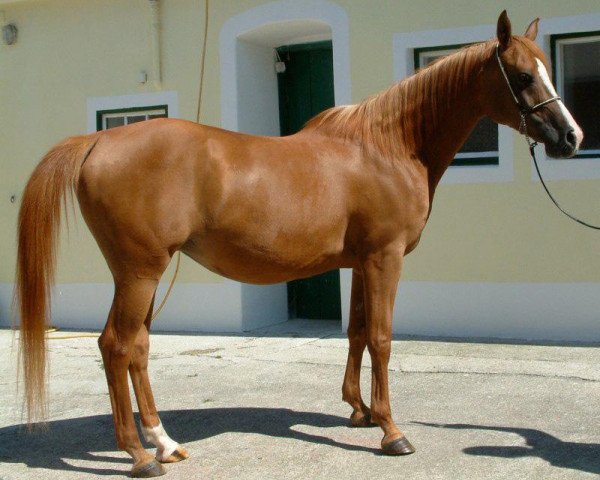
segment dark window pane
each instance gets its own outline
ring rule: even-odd
[[[471,152],[494,151],[498,151],[498,126],[493,121],[486,117],[478,122],[471,134],[465,142],[459,152]]]
[[[562,45],[563,81],[562,95],[565,104],[581,127],[584,132],[584,139],[581,149],[594,150],[600,149],[600,123],[598,119],[598,106],[600,102],[600,40],[590,42],[566,44]]]
[[[167,118],[167,115],[164,113],[160,113],[162,114],[152,114],[148,116],[148,119],[163,118]]]
[[[130,124],[140,122],[146,120],[146,115],[137,115],[133,116],[128,116],[127,119],[127,124]]]
[[[500,157],[496,156],[476,157],[470,158],[459,157],[455,158],[451,164],[451,166],[470,166],[495,165],[499,165],[499,158]]]
[[[122,126],[124,125],[124,117],[107,117],[106,120],[106,129]]]

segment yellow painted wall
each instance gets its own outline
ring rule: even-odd
[[[151,83],[141,87],[135,80],[139,70],[151,71],[150,14],[146,0],[61,0],[9,2],[2,0],[0,6],[7,21],[14,21],[20,29],[17,45],[0,47],[0,282],[11,282],[14,275],[15,227],[18,205],[8,201],[13,193],[19,195],[31,170],[46,150],[63,137],[86,132],[86,97],[130,94],[154,90]],[[510,282],[600,282],[600,236],[569,221],[556,212],[537,183],[532,182],[527,149],[522,139],[515,138],[514,182],[493,184],[441,185],[436,195],[433,213],[418,249],[407,260],[403,279],[437,281]],[[443,1],[337,0],[349,15],[352,95],[355,102],[393,82],[392,35],[398,33],[494,23],[501,8],[508,8],[516,32],[522,32],[533,17],[566,16],[600,11],[598,0],[535,0],[527,2],[508,0],[499,7],[497,3],[478,0]],[[195,119],[204,18],[203,0],[162,0],[162,34],[163,89],[178,91],[180,118]],[[202,117],[204,123],[220,125],[219,33],[226,19],[265,2],[258,0],[212,0],[211,7]],[[80,219],[61,248],[58,282],[110,282],[110,274],[84,223]],[[550,182],[551,188],[571,211],[600,223],[600,180]],[[218,277],[185,259],[180,280],[188,282],[220,281]]]

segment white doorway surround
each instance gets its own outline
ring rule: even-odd
[[[349,38],[348,16],[343,8],[326,0],[312,0],[300,2],[291,0],[284,0],[266,4],[249,10],[229,19],[224,25],[220,33],[221,111],[221,126],[226,129],[261,135],[280,135],[277,75],[275,71],[275,48],[284,45],[331,40],[333,45],[333,58],[335,101],[337,105],[347,104],[351,102],[350,83]],[[239,312],[243,331],[257,326],[261,317],[274,319],[287,320],[287,285],[257,286],[238,283],[241,298],[240,307],[248,310]],[[258,316],[251,312],[262,312]]]

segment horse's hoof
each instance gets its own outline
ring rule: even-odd
[[[157,458],[160,462],[165,463],[173,463],[181,461],[189,458],[189,454],[185,448],[179,445],[172,454],[165,458]]]
[[[371,417],[370,413],[365,414],[361,412],[354,412],[350,418],[350,426],[354,428],[360,428],[371,427],[376,425],[371,421]]]
[[[416,450],[408,440],[406,437],[403,436],[386,444],[382,444],[382,449],[384,454],[389,455],[408,455],[414,453]]]
[[[152,460],[146,463],[142,464],[135,464],[131,472],[131,477],[136,478],[148,478],[160,476],[166,474],[166,470],[156,459],[152,459]]]

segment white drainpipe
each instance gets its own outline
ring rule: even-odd
[[[152,43],[153,65],[151,76],[152,81],[157,89],[161,89],[161,66],[160,55],[161,51],[160,36],[160,0],[149,0],[151,11],[151,33]]]

